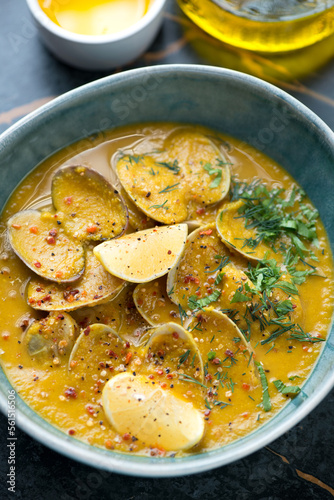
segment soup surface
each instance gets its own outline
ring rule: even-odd
[[[18,393],[43,418],[73,437],[108,449],[154,456],[179,456],[223,446],[262,425],[301,391],[325,341],[333,311],[333,263],[328,241],[317,211],[291,176],[271,159],[242,142],[201,127],[166,124],[145,124],[104,132],[78,142],[48,158],[21,182],[3,210],[0,222],[1,235],[0,268],[1,315],[0,350],[1,365]]]

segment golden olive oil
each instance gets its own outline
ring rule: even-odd
[[[39,0],[40,7],[54,23],[68,31],[84,35],[110,35],[121,31],[131,26],[141,19],[146,13],[149,7],[150,0],[50,0]]]
[[[267,52],[284,52],[299,49],[313,44],[331,35],[334,31],[334,1],[318,0],[222,0],[178,0],[180,7],[197,25],[216,38],[226,43],[249,50]]]

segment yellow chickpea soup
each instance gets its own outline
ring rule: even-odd
[[[333,265],[329,243],[317,211],[295,180],[280,166],[260,152],[237,140],[199,126],[158,123],[132,126],[96,134],[61,151],[39,164],[19,185],[2,211],[0,265],[1,316],[0,349],[1,365],[20,397],[47,421],[69,435],[97,447],[149,456],[182,456],[221,447],[257,429],[300,392],[326,340],[333,311]]]

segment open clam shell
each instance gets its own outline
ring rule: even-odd
[[[116,170],[121,183],[130,198],[149,217],[165,224],[179,223],[188,219],[193,219],[197,209],[216,203],[223,199],[229,191],[230,175],[229,165],[222,152],[210,138],[196,131],[190,131],[186,129],[179,129],[165,139],[163,151],[138,155],[123,154],[119,156],[116,166]]]
[[[100,385],[104,383],[118,371],[122,371],[126,370],[127,360],[126,362],[127,353],[130,352],[126,344],[111,327],[98,323],[88,326],[82,330],[74,345],[69,358],[68,365],[69,371],[74,379],[79,378],[90,382],[95,385],[97,378],[101,379]]]
[[[117,296],[125,285],[123,281],[107,272],[94,255],[92,248],[86,248],[86,264],[84,272],[81,278],[71,285],[52,283],[45,280],[33,279],[29,282],[27,294],[28,304],[35,309],[47,311],[57,311],[59,310],[70,311],[87,306],[92,306],[106,302]]]
[[[51,191],[53,204],[59,212],[69,235],[81,241],[98,241],[119,236],[123,233],[128,223],[128,216],[126,207],[118,191],[98,172],[84,166],[76,165],[63,167],[57,171],[53,177]]]
[[[66,234],[60,221],[56,214],[52,214],[49,212],[40,212],[36,210],[25,210],[17,213],[8,220],[8,233],[10,243],[14,251],[23,262],[38,275],[46,279],[58,282],[68,283],[76,280],[83,274],[85,265],[84,251],[83,247]]]
[[[138,311],[149,324],[153,326],[158,326],[171,321],[183,325],[185,318],[180,316],[179,308],[170,300],[167,291],[166,275],[160,278],[147,283],[137,285],[133,294],[133,299]]]
[[[198,347],[191,334],[181,326],[174,323],[167,323],[152,330],[151,336],[145,345],[144,352],[144,363],[141,370],[154,373],[159,372],[160,376],[173,375],[179,381],[186,377],[190,377],[199,382],[203,383],[204,377],[203,361]]]
[[[38,321],[34,321],[28,328],[25,333],[22,343],[26,346],[28,353],[37,365],[44,366],[58,366],[67,363],[76,338],[79,331],[79,329],[74,319],[68,314],[64,312],[60,313],[51,313],[45,318]]]

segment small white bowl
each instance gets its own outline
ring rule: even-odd
[[[139,21],[128,28],[112,35],[81,35],[68,31],[57,25],[44,13],[37,0],[27,0],[28,6],[33,17],[41,38],[48,49],[60,60],[76,68],[88,70],[106,70],[127,64],[141,55],[147,49],[154,39],[162,23],[164,8],[167,0],[154,0],[146,13]]]

